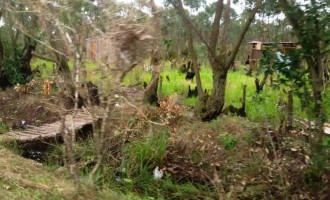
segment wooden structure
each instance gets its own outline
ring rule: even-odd
[[[21,143],[30,142],[41,140],[46,140],[52,138],[61,137],[61,130],[62,122],[58,121],[53,123],[37,127],[32,126],[28,126],[27,128],[23,130],[11,131],[4,134],[0,135],[0,141],[6,139],[13,139]],[[100,118],[93,118],[88,112],[80,111],[74,115],[69,115],[66,116],[65,125],[65,130],[71,130],[73,126],[76,131],[81,129],[85,126],[91,124],[99,119]]]
[[[98,36],[100,37],[96,37],[88,38],[86,41],[86,57],[87,59],[95,61],[100,60],[108,62],[106,63],[111,63],[115,62],[116,57],[115,54],[115,49],[114,44],[110,36]]]
[[[254,69],[258,68],[259,61],[261,58],[263,54],[263,51],[271,47],[277,43],[271,42],[267,42],[255,41],[251,41],[253,42],[249,42],[251,49],[249,55],[249,69],[247,73],[250,74]],[[291,49],[294,49],[299,47],[297,43],[295,42],[280,42],[278,43],[282,54],[287,55]]]

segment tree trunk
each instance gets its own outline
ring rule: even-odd
[[[224,106],[225,102],[225,93],[227,77],[227,71],[229,70],[226,70],[223,64],[218,63],[214,63],[212,66],[213,70],[213,92],[211,96],[207,100],[205,108],[203,108],[199,111],[201,111],[200,116],[203,122],[204,121],[209,121],[218,117],[222,110]]]
[[[158,106],[158,99],[157,92],[160,73],[160,54],[158,49],[158,45],[160,34],[160,18],[158,9],[154,1],[155,0],[150,0],[150,4],[153,15],[154,37],[155,35],[156,40],[153,41],[153,47],[150,64],[151,65],[153,69],[151,81],[145,91],[144,96],[144,100],[150,104],[157,104]]]
[[[7,77],[4,73],[3,65],[4,53],[4,51],[2,39],[0,34],[0,88],[3,89],[4,89],[10,85],[12,85],[9,82]],[[0,20],[2,16],[2,11],[0,11]]]
[[[0,77],[2,77],[3,65],[4,52],[2,40],[1,35],[0,36]]]
[[[63,77],[64,77],[65,81],[72,83],[73,81],[71,71],[69,67],[67,58],[65,56],[61,55],[57,55],[56,62],[58,69],[58,70]]]
[[[322,139],[324,134],[323,125],[323,111],[322,107],[323,103],[322,94],[323,86],[323,82],[322,80],[324,71],[323,70],[321,58],[320,56],[316,56],[315,62],[313,64],[311,61],[307,62],[310,67],[311,78],[311,82],[313,90],[314,106],[315,131],[315,140],[312,145],[312,150],[314,153],[314,158],[318,161],[322,162],[324,158],[323,156],[324,156],[322,144]]]
[[[151,61],[150,63],[153,68],[152,77],[151,81],[147,87],[144,94],[144,100],[150,104],[155,105],[159,105],[158,100],[157,92],[158,88],[159,79],[160,73],[160,54],[158,50],[159,49],[154,49],[152,55]]]
[[[288,93],[288,111],[287,109],[288,113],[288,124],[286,128],[288,132],[289,131],[292,130],[293,126],[293,106],[294,108],[293,101],[293,92],[291,89]]]
[[[2,77],[2,64],[4,56],[4,52],[2,40],[1,35],[0,34],[0,77]],[[2,10],[0,10],[0,20],[2,17]]]
[[[182,17],[182,19],[184,23],[185,29],[187,33],[188,47],[188,49],[191,61],[192,61],[192,70],[194,71],[196,78],[196,82],[198,94],[199,97],[201,97],[202,94],[203,96],[203,89],[201,80],[200,75],[197,59],[197,56],[194,48],[193,37],[193,32],[190,26],[188,18]],[[178,1],[178,7],[176,7],[179,12],[179,14],[185,12],[184,7],[183,9],[182,0]],[[198,98],[199,101],[201,99],[199,98]]]
[[[258,78],[255,79],[256,93],[260,93],[263,89],[263,88],[266,83],[268,76],[268,75],[266,72],[261,82],[260,81]]]
[[[226,48],[222,49],[219,56],[215,56],[215,48],[211,44],[217,43],[218,37],[216,36],[213,37],[217,39],[216,41],[210,41],[210,47],[211,51],[209,53],[209,61],[212,67],[213,75],[213,93],[207,101],[205,106],[201,105],[197,106],[199,107],[200,116],[203,121],[209,121],[218,117],[222,110],[225,103],[225,93],[226,85],[227,73],[234,60],[240,46],[248,29],[252,22],[257,11],[262,5],[262,0],[258,0],[255,7],[251,12],[235,44],[233,49],[230,53],[226,52]],[[219,22],[214,21],[213,28],[218,29],[211,32],[219,34],[219,27],[217,23],[221,23],[219,18]],[[226,13],[225,19],[224,23],[230,23],[228,13]],[[218,12],[222,12],[222,9],[220,9],[222,6],[219,0],[217,7]],[[226,38],[221,38],[221,40],[226,41]],[[226,9],[231,9],[228,5]],[[228,24],[223,26],[228,28]]]
[[[25,47],[24,57],[21,64],[21,72],[25,75],[23,76],[28,77],[32,76],[32,72],[31,68],[30,63],[33,57],[32,51],[33,53],[34,49],[35,51],[36,45],[31,42],[30,39],[27,39],[26,48]]]
[[[223,0],[218,0],[216,3],[216,7],[215,16],[212,24],[209,42],[207,42],[200,32],[191,22],[188,16],[184,12],[180,12],[181,17],[189,24],[190,28],[194,30],[203,43],[207,46],[209,62],[211,64],[213,73],[213,94],[209,99],[206,94],[195,106],[195,111],[196,115],[200,117],[204,121],[212,120],[218,116],[221,112],[224,105],[227,73],[234,60],[237,53],[246,33],[250,26],[253,20],[256,13],[262,5],[262,0],[258,0],[255,7],[252,10],[237,40],[234,45],[233,49],[230,53],[225,50],[227,49],[221,49],[220,55],[217,55],[217,47],[219,43],[220,22],[221,20],[224,5],[223,4]],[[179,10],[180,2],[175,1],[171,4]],[[225,17],[224,23],[228,23],[230,23],[230,19],[229,12],[227,12],[227,17]],[[226,41],[227,34],[223,36],[222,41]],[[226,31],[229,26],[228,24],[226,25],[224,30]],[[230,9],[230,5],[229,3],[226,9]]]
[[[0,88],[3,89],[4,89],[11,85],[7,77],[4,72],[3,65],[4,52],[2,39],[0,34]]]
[[[315,130],[315,138],[311,144],[313,156],[317,166],[318,166],[319,162],[324,162],[324,154],[322,146],[322,138],[324,134],[323,125],[323,114],[322,105],[323,101],[322,96],[324,68],[322,61],[322,48],[321,44],[322,42],[319,37],[315,37],[306,39],[307,34],[302,26],[305,26],[300,22],[305,20],[306,18],[303,10],[298,8],[298,9],[290,2],[286,0],[280,0],[279,4],[282,8],[286,16],[289,20],[298,39],[301,43],[303,49],[310,49],[308,50],[314,54],[308,55],[304,55],[304,59],[306,60],[309,70],[310,74],[310,83],[313,89],[314,106],[314,110]],[[318,20],[315,16],[313,23],[312,23],[315,33],[320,33]],[[316,1],[311,1],[311,6],[315,6]],[[295,12],[292,12],[293,8],[295,9]]]

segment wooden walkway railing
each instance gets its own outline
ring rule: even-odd
[[[61,134],[61,128],[62,122],[58,121],[53,123],[43,125],[38,127],[32,126],[27,126],[25,130],[20,130],[10,131],[4,134],[0,135],[0,141],[4,139],[14,139],[18,141],[19,142],[29,142],[33,141],[46,139],[60,136]],[[71,130],[73,126],[75,130],[79,130],[81,129],[86,125],[91,124],[99,119],[97,118],[93,118],[91,114],[85,111],[80,111],[73,115],[67,115],[65,121],[65,129],[67,130]],[[72,123],[73,121],[73,125],[72,127]]]

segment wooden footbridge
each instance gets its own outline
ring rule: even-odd
[[[56,122],[36,127],[27,125],[24,130],[20,130],[10,131],[1,135],[0,136],[0,141],[6,139],[11,139],[15,140],[20,143],[32,142],[40,140],[45,140],[53,138],[60,137],[62,128],[62,120]],[[78,111],[76,114],[66,115],[65,120],[65,130],[72,130],[72,127],[76,132],[84,127],[84,126],[89,125],[98,120],[100,118],[94,117],[88,112],[86,111]]]

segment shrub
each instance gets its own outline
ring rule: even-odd
[[[9,58],[4,58],[3,63],[4,74],[7,76],[9,82],[13,85],[20,84],[24,84],[29,82],[32,78],[31,76],[26,76],[21,70],[21,64],[20,66],[21,57],[19,57],[15,59]]]
[[[0,133],[3,133],[9,131],[9,129],[8,125],[1,121],[0,122]]]

